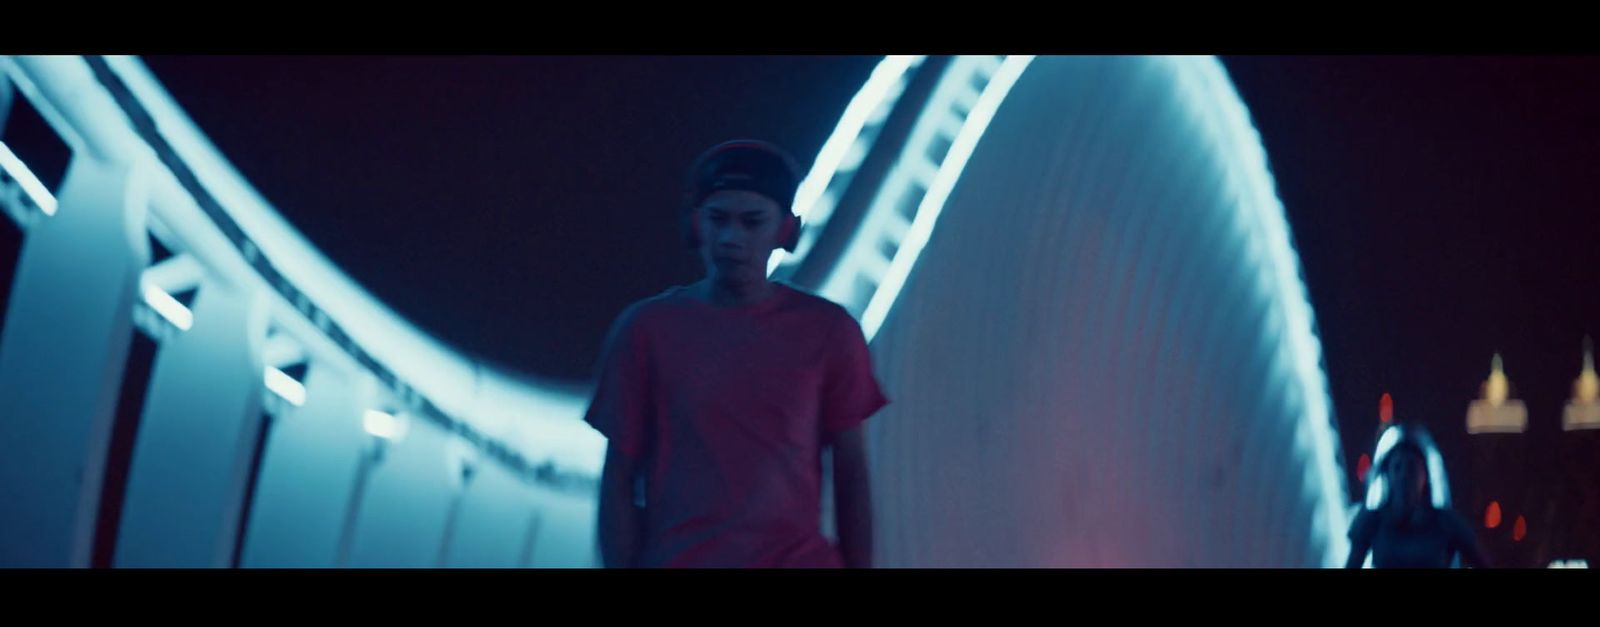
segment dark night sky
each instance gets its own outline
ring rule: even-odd
[[[606,325],[626,303],[698,277],[697,263],[678,239],[674,209],[683,168],[700,149],[733,136],[758,136],[784,144],[807,164],[876,60],[868,57],[154,58],[145,60],[202,129],[288,220],[378,298],[451,344],[514,369],[559,378],[587,378]],[[1600,235],[1591,216],[1600,206],[1600,58],[1228,57],[1225,63],[1261,131],[1308,280],[1347,447],[1368,448],[1381,392],[1393,392],[1399,417],[1424,420],[1439,436],[1448,456],[1459,446],[1466,405],[1487,373],[1491,352],[1502,351],[1509,376],[1529,407],[1533,434],[1553,434],[1579,365],[1581,337],[1600,328]]]

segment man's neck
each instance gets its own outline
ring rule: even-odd
[[[708,277],[704,282],[703,294],[708,302],[718,306],[729,307],[745,306],[761,302],[772,295],[776,290],[775,284],[771,281],[766,279],[748,283],[734,283],[722,282]]]

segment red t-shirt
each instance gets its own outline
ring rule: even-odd
[[[614,322],[600,361],[598,383],[585,419],[621,452],[641,460],[645,481],[644,538],[638,565],[648,567],[841,567],[842,557],[820,532],[821,450],[830,435],[856,426],[888,403],[872,371],[871,358],[859,324],[838,304],[777,282],[772,296],[750,306],[726,307],[710,303],[681,286],[631,305]]]

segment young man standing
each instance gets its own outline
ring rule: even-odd
[[[754,140],[720,144],[703,154],[692,167],[685,206],[688,241],[705,264],[706,277],[693,285],[675,287],[625,308],[612,326],[601,357],[597,386],[585,420],[609,439],[601,483],[598,528],[602,558],[607,567],[871,567],[872,531],[868,473],[862,430],[864,421],[887,403],[876,379],[861,327],[840,305],[767,277],[767,262],[774,249],[794,250],[800,225],[791,208],[798,182],[793,161],[775,146]],[[823,451],[832,448],[838,547],[820,532]]]

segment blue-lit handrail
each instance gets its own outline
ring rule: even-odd
[[[2,67],[73,150],[104,160],[126,163],[149,180],[151,227],[161,229],[221,280],[275,293],[274,319],[299,325],[301,337],[320,335],[318,348],[339,351],[382,381],[408,411],[471,443],[524,479],[556,487],[593,487],[605,441],[580,421],[585,395],[580,385],[543,381],[498,368],[466,356],[412,325],[345,275],[280,216],[209,141],[140,61],[132,57],[13,56],[4,58]]]

